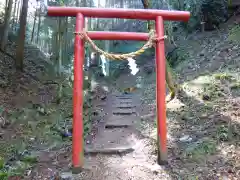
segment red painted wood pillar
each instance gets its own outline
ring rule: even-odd
[[[74,72],[73,103],[73,139],[72,158],[73,168],[77,168],[81,169],[83,166],[83,157],[84,151],[83,146],[84,142],[83,137],[83,100],[84,102],[83,95],[83,75],[84,53],[84,41],[79,34],[75,34],[74,55]],[[84,27],[84,16],[80,13],[79,12],[76,16],[76,24],[75,31],[78,32],[82,32]]]
[[[166,116],[166,106],[165,102],[166,90],[165,73],[166,69],[165,70],[166,65],[165,58],[165,54],[164,39],[163,39],[156,42],[156,86],[157,114],[157,130],[158,150],[158,164],[163,164],[167,163],[167,135]],[[162,17],[158,16],[157,18],[156,16],[156,33],[157,39],[161,39],[164,35],[164,22]]]

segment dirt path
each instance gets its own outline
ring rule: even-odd
[[[117,94],[108,96],[107,104],[104,109],[106,113],[105,120],[104,129],[102,129],[90,145],[86,145],[86,151],[90,153],[85,158],[85,169],[87,169],[86,173],[84,173],[84,180],[111,180],[115,179],[124,180],[142,180],[146,179],[150,180],[159,179],[169,179],[167,172],[161,167],[156,164],[155,148],[153,147],[154,143],[149,138],[145,138],[139,131],[141,120],[138,112],[140,111],[140,96],[136,94],[132,95],[125,95]],[[75,179],[80,179],[80,177],[76,177]]]

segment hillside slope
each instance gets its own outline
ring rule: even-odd
[[[193,179],[217,179],[221,178],[230,179],[240,179],[240,140],[240,64],[240,52],[238,43],[229,41],[230,30],[234,23],[240,17],[234,17],[224,25],[217,31],[192,34],[189,39],[182,39],[176,43],[182,48],[182,55],[187,59],[183,62],[180,62],[175,71],[176,76],[181,87],[178,97],[167,105],[168,117],[168,134],[170,158],[169,163],[169,170],[174,178]],[[153,114],[155,111],[154,104],[155,106],[155,74],[145,80],[146,85],[143,94],[143,109],[151,108]],[[144,122],[149,125],[156,134],[155,123],[150,121],[148,117]],[[146,129],[146,135],[155,139],[155,134]]]
[[[0,162],[0,172],[1,178],[11,174],[18,174],[22,175],[27,169],[32,167],[36,162],[40,161],[41,151],[45,149],[60,148],[70,141],[61,138],[64,134],[64,129],[66,125],[71,126],[72,106],[72,89],[64,85],[64,99],[59,104],[57,101],[58,83],[63,81],[56,76],[53,66],[45,61],[46,57],[36,46],[25,43],[24,60],[24,72],[19,72],[15,70],[15,59],[16,45],[14,39],[17,38],[11,35],[5,52],[0,52],[0,105]]]

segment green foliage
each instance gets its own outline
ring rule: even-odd
[[[5,161],[4,163],[3,158],[0,158],[0,180],[7,180],[11,177],[16,176],[21,177],[24,173],[26,169],[32,167],[30,166],[37,162],[37,158],[35,157],[25,156],[21,161],[17,161],[13,166],[13,163],[11,167],[5,166]]]
[[[186,11],[189,11],[191,14],[190,20],[186,23],[185,22],[181,22],[181,23],[186,29],[190,31],[196,28],[199,24],[201,20],[201,7],[202,1],[194,0],[184,0],[182,1],[174,0],[169,2],[170,4],[173,8],[174,9]]]
[[[226,80],[230,81],[235,80],[233,76],[232,75],[225,72],[226,73],[217,73],[213,75],[216,80]]]
[[[167,60],[170,66],[173,67],[186,60],[188,57],[189,56],[187,52],[182,48],[177,48],[175,49],[171,52],[167,54]]]
[[[37,157],[33,156],[26,156],[22,158],[21,161],[26,163],[33,164],[38,162]]]
[[[190,11],[191,15],[190,19],[187,23],[183,23],[187,30],[190,31],[194,29],[200,24],[201,18],[201,1],[196,1],[192,0],[194,1],[189,1],[189,4],[186,5],[184,9],[186,11]]]
[[[5,165],[4,158],[0,156],[0,169],[4,168],[4,163]]]
[[[206,28],[208,29],[215,28],[212,26],[217,26],[221,23],[225,21],[228,16],[228,1],[226,0],[204,0],[201,6],[201,13],[203,17],[203,19],[206,23]]]
[[[236,25],[232,27],[229,32],[229,37],[227,38],[231,41],[240,42],[240,25]]]
[[[6,172],[1,172],[0,170],[0,179],[3,180],[7,180],[8,178],[8,173]]]
[[[188,31],[192,31],[199,27],[201,21],[205,21],[206,23],[206,28],[209,29],[215,28],[215,26],[217,26],[226,19],[228,15],[228,10],[227,12],[228,6],[228,1],[226,0],[201,0],[203,1],[195,0],[184,0],[180,2],[181,1],[173,0],[175,1],[170,1],[170,3],[174,9],[189,11],[191,14],[190,20],[186,23],[181,23]]]
[[[200,142],[193,143],[186,149],[185,154],[185,155],[189,157],[193,160],[199,162],[205,159],[206,155],[210,154],[210,155],[215,153],[217,149],[216,148],[216,142],[212,141],[214,140],[206,139],[204,139]]]

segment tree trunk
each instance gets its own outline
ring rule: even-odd
[[[23,67],[24,51],[25,38],[26,28],[27,17],[28,5],[28,0],[23,0],[22,8],[20,18],[20,28],[18,36],[18,40],[16,54],[16,67],[18,70],[23,71]]]
[[[17,29],[17,25],[19,18],[20,11],[21,3],[22,0],[19,0],[18,3],[17,9],[17,13],[15,17],[15,22],[16,26],[15,27],[15,32]]]
[[[5,14],[4,26],[4,30],[2,35],[2,39],[1,48],[3,50],[5,50],[5,47],[8,40],[8,36],[9,28],[10,21],[12,8],[13,0],[9,0],[8,3]]]
[[[67,61],[68,63],[69,58],[68,53],[68,17],[66,17],[65,20],[65,25],[64,40],[64,44],[63,57],[66,63]]]
[[[64,22],[61,20],[63,20],[60,16],[58,19],[58,60],[57,58],[58,65],[57,72],[59,79],[61,78],[62,74],[62,66],[63,44],[63,37],[64,27],[63,29]],[[63,83],[59,82],[58,86],[57,103],[59,104],[61,102],[62,96],[62,84]]]
[[[76,1],[75,4],[76,2],[76,7],[80,7],[80,0],[76,0]]]
[[[39,38],[40,29],[41,25],[41,16],[39,14],[38,20],[38,24],[37,37],[36,44],[38,44]]]
[[[5,16],[8,8],[9,1],[7,0],[5,0]]]
[[[18,18],[17,23],[20,23],[20,18],[23,4],[23,0],[20,0],[19,9],[18,15],[17,18]]]
[[[89,29],[90,31],[93,30],[92,27],[92,18],[89,18],[88,25],[89,23]],[[92,5],[93,1],[90,1],[90,5],[88,6],[93,7],[93,3]]]
[[[13,21],[11,27],[12,31],[13,30],[15,25],[15,21],[16,15],[15,17],[17,5],[18,0],[15,0],[13,12]]]
[[[59,25],[58,34],[59,38],[58,36],[59,43],[58,41],[59,47],[58,52],[59,52],[58,67],[58,74],[60,78],[61,76],[62,61],[63,49],[63,34],[64,30],[63,27],[64,23],[62,18],[60,16],[59,18]]]
[[[36,22],[37,17],[37,13],[35,12],[34,18],[34,22],[31,36],[31,42],[33,42],[34,35]]]
[[[53,60],[53,63],[58,62],[56,60],[58,56],[57,53],[58,49],[57,45],[58,41],[57,42],[58,36],[57,38],[57,33],[54,31],[53,33],[52,40],[51,53],[52,51],[51,60]]]
[[[150,9],[151,4],[150,6],[150,0],[142,0],[142,3],[144,7],[144,9]],[[153,23],[150,21],[148,21],[148,30],[155,29],[153,27]]]
[[[81,3],[83,7],[87,7],[87,1],[86,0],[82,0],[82,3]]]
[[[99,18],[97,18],[97,22],[96,29],[99,30],[99,27],[100,23]],[[97,7],[100,8],[100,4],[101,0],[98,0],[98,2]]]

